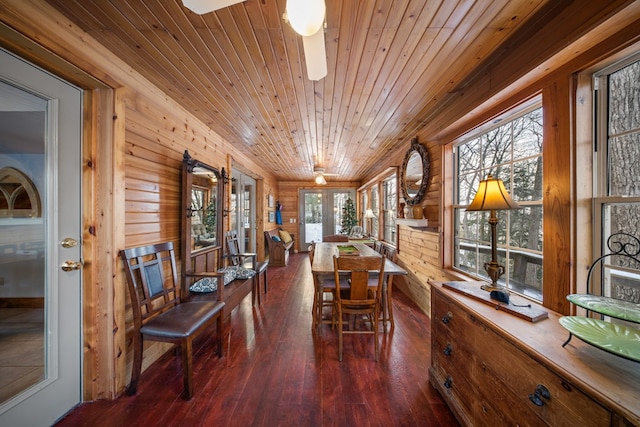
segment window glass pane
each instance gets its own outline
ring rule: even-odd
[[[640,132],[637,132],[609,139],[609,195],[614,196],[640,196],[640,161]]]
[[[383,182],[384,188],[384,241],[395,245],[396,233],[396,222],[395,222],[397,214],[397,191],[396,178],[395,175]]]
[[[480,169],[481,163],[480,161],[481,157],[481,138],[476,138],[458,147],[459,152],[458,159],[458,165],[459,173],[462,175],[466,173]]]
[[[513,121],[513,137],[514,141],[513,148],[513,159],[516,160],[534,156],[539,156],[542,151],[543,134],[542,133],[542,109],[536,109]]]
[[[482,158],[483,162],[483,167],[488,170],[491,168],[501,164],[509,162],[511,158],[511,142],[512,130],[508,124],[490,131],[483,136],[484,141],[483,154]]]
[[[371,207],[374,213],[374,217],[372,220],[372,235],[377,238],[379,235],[378,226],[379,228],[379,220],[378,185],[375,185],[371,190]]]
[[[609,92],[608,96],[609,102],[609,135],[615,135],[640,128],[640,61],[631,64],[609,75]]]
[[[527,206],[517,210],[509,211],[510,221],[510,247],[524,248],[542,252],[542,206]]]
[[[480,180],[487,177],[481,177],[479,171],[474,171],[471,173],[460,174],[457,184],[457,192],[458,198],[457,203],[466,205],[470,204],[474,197],[479,185]]]

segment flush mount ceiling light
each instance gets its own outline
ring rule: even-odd
[[[324,0],[287,0],[286,6],[286,10],[283,16],[284,21],[289,23],[296,32],[303,37],[303,45],[308,78],[315,81],[322,79],[327,75],[326,50],[324,36],[324,24],[326,8]]]
[[[239,3],[246,1],[244,0],[182,0],[183,5],[195,13],[201,15]]]
[[[319,166],[314,166],[313,170],[315,175],[315,182],[319,185],[326,185],[327,183],[325,177],[326,176],[335,176],[338,174],[330,173],[326,173],[324,168]]]

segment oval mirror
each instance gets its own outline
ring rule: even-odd
[[[423,145],[418,142],[417,138],[414,138],[409,149],[406,153],[401,173],[401,187],[405,200],[408,205],[414,205],[420,203],[426,193],[428,183],[430,164],[427,150]]]

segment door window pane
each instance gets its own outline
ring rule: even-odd
[[[47,101],[0,81],[0,298],[5,302],[0,311],[0,404],[44,379],[46,374],[45,359],[45,300],[46,296],[45,259],[46,226],[43,216],[47,209],[46,190],[46,169],[45,152]]]

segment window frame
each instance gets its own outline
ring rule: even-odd
[[[450,210],[450,224],[452,231],[449,238],[449,252],[445,259],[445,267],[451,268],[456,274],[471,277],[476,280],[488,280],[483,271],[482,262],[476,262],[475,271],[481,274],[475,274],[456,265],[457,258],[456,254],[457,244],[460,236],[457,230],[458,222],[455,214],[469,205],[459,201],[458,188],[459,165],[457,161],[459,148],[463,145],[507,125],[529,113],[539,109],[544,122],[545,115],[543,98],[541,94],[536,95],[509,109],[497,117],[492,118],[473,130],[462,135],[445,148],[445,158],[451,159],[451,167],[450,174],[452,181],[452,188],[446,196],[450,205],[445,207],[445,211]],[[510,253],[516,251],[525,251],[532,257],[540,259],[540,268],[544,268],[544,243],[539,250],[515,247],[510,244],[510,211],[498,212],[500,220],[499,226],[505,229],[506,241],[498,244],[499,250],[505,254],[505,260],[499,260],[509,271]],[[542,222],[539,226],[542,234],[545,220],[544,193],[539,200],[517,200],[522,208],[540,208]],[[540,278],[540,284],[542,288],[539,294],[530,291],[522,295],[540,302],[544,302],[544,279]],[[514,160],[511,156],[509,161],[501,164],[509,166],[511,181],[513,181],[513,165],[525,159],[523,156]],[[544,151],[545,128],[544,123],[542,127],[543,140],[539,154],[527,158],[544,160]],[[484,219],[480,219],[480,223],[485,223],[489,212],[478,212]],[[509,191],[513,196],[512,188],[513,182],[505,182]],[[508,287],[509,278],[506,272],[503,279]],[[478,173],[485,171],[485,167],[479,165]],[[488,165],[488,170],[494,169],[497,165]],[[543,182],[544,180],[544,164],[543,167]],[[485,179],[486,175],[479,178]],[[481,242],[476,240],[476,245]]]
[[[606,249],[608,236],[617,231],[622,231],[640,237],[634,230],[613,230],[604,213],[607,207],[619,204],[640,204],[640,196],[629,195],[611,194],[609,184],[610,180],[609,131],[609,102],[610,98],[609,87],[609,76],[634,63],[640,63],[640,51],[639,49],[599,69],[593,73],[591,79],[592,89],[594,142],[592,152],[593,159],[592,184],[592,207],[593,227],[591,259],[596,259],[605,253]],[[627,271],[632,270],[624,267],[608,266],[609,271]],[[640,126],[622,133],[637,133]],[[604,292],[606,296],[611,296],[611,289],[606,288]],[[596,287],[590,291],[600,294],[600,289]],[[583,289],[584,293],[590,290]],[[603,277],[598,280],[605,280]]]
[[[389,242],[384,240],[384,234],[385,224],[384,213],[391,210],[386,208],[384,197],[385,195],[385,181],[393,179],[396,183],[395,203],[396,207],[398,203],[398,181],[399,179],[397,167],[390,167],[376,176],[358,189],[359,200],[366,200],[366,205],[364,202],[359,216],[363,220],[363,224],[368,223],[364,218],[364,213],[368,207],[373,211],[375,217],[371,220],[372,230],[368,230],[368,224],[364,226],[371,238],[385,242],[390,245],[397,247],[397,241],[398,237],[397,228],[395,224],[394,242]],[[395,221],[397,214],[395,207],[393,210],[396,214],[393,218]]]

